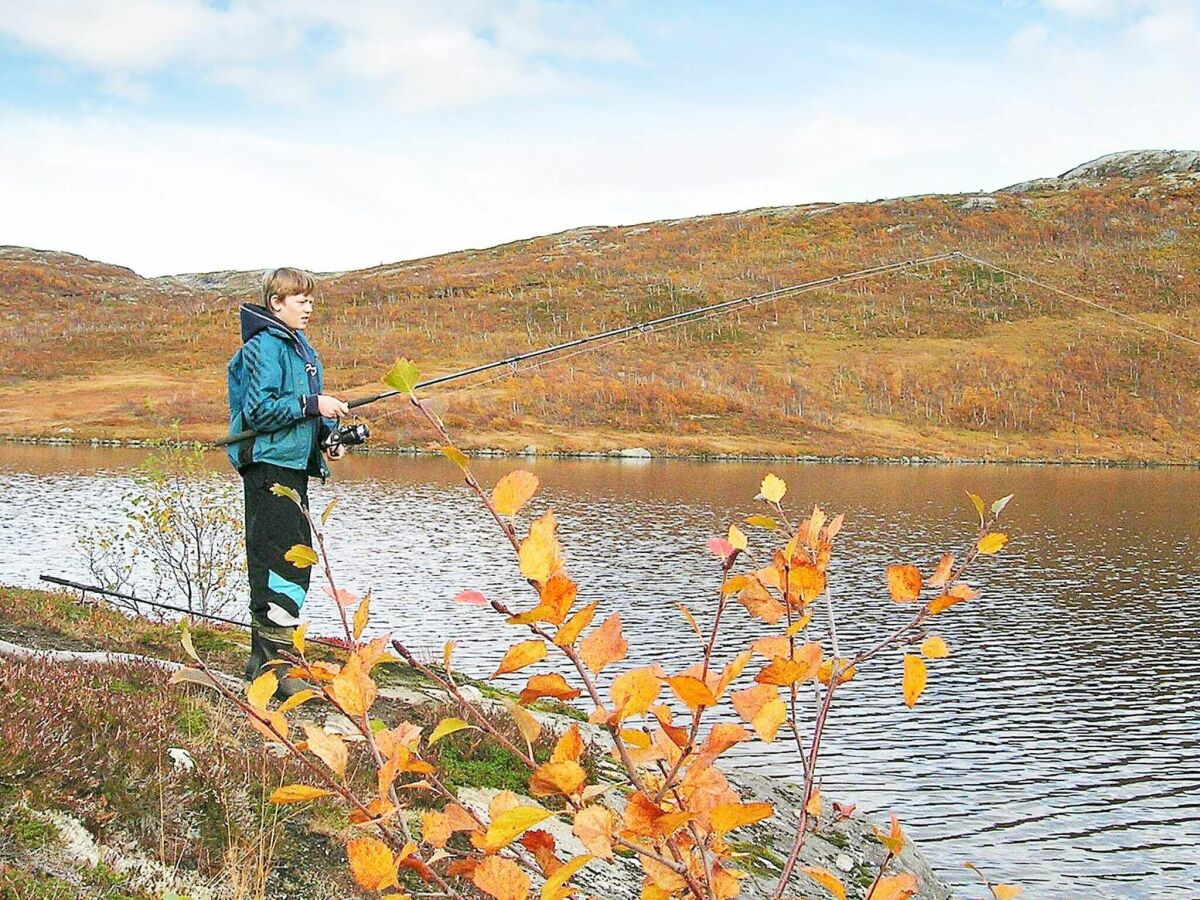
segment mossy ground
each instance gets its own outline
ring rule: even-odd
[[[295,761],[273,757],[233,704],[204,687],[169,685],[167,673],[153,664],[52,663],[41,659],[0,661],[0,822],[5,823],[0,852],[1,898],[143,898],[99,869],[48,870],[37,861],[54,847],[55,834],[40,812],[51,810],[68,814],[82,823],[99,844],[130,844],[143,856],[203,880],[238,884],[252,896],[346,897],[356,895],[345,862],[344,841],[359,834],[340,804],[329,799],[299,807],[272,805],[266,799],[280,784],[314,781]],[[132,618],[102,605],[85,605],[69,594],[0,587],[0,639],[47,649],[108,650],[184,662],[176,626]],[[515,756],[474,729],[446,737],[428,754],[449,785],[525,790],[528,774]],[[214,669],[239,672],[247,652],[241,631],[199,625],[190,631],[197,651]],[[390,727],[407,720],[429,731],[445,716],[459,714],[447,704],[427,703],[415,706],[382,697],[370,712]],[[374,794],[375,770],[361,744],[351,745],[347,783],[369,799]],[[375,670],[379,683],[429,687],[416,671],[391,663]],[[549,727],[532,748],[539,761],[547,759],[557,734]],[[496,716],[496,724],[516,746],[524,745],[510,716]],[[326,712],[312,701],[288,718],[307,717],[321,723]],[[190,770],[173,765],[168,748],[184,749],[194,764]],[[418,806],[442,805],[430,792],[414,791]],[[487,695],[509,696],[480,684]]]

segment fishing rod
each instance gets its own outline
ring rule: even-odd
[[[252,627],[243,622],[213,614],[197,612],[180,607],[149,600],[132,595],[94,585],[88,585],[49,575],[43,574],[38,577],[43,581],[89,593],[105,595],[165,610],[177,612],[189,616],[205,619],[246,629]],[[306,641],[342,650],[346,649],[344,645],[337,642],[317,637],[306,637]]]
[[[704,317],[743,306],[749,306],[837,284],[900,271],[917,266],[932,264],[963,256],[960,251],[951,251],[926,257],[894,262],[795,284],[752,295],[716,303],[605,331],[478,365],[418,382],[413,390],[430,387],[503,367],[515,368],[525,361],[636,332],[649,333],[662,326],[680,323],[688,319]],[[352,409],[408,392],[393,389],[348,401],[347,406]],[[252,428],[223,437],[213,442],[215,446],[225,446],[249,439],[260,433]]]

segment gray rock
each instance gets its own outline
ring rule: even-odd
[[[987,195],[981,195],[968,198],[958,205],[958,209],[969,210],[980,210],[987,211],[996,210],[998,203],[994,197]]]
[[[642,447],[624,448],[616,453],[617,456],[624,459],[648,459],[652,458],[652,454],[650,450]]]

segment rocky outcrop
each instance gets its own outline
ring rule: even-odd
[[[1077,166],[1056,177],[1043,177],[1011,185],[1000,190],[1005,193],[1023,193],[1052,190],[1066,190],[1078,186],[1097,186],[1111,179],[1134,179],[1158,176],[1174,180],[1180,177],[1200,181],[1200,151],[1140,150],[1108,154]]]

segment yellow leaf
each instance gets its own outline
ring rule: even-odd
[[[770,685],[757,685],[746,690],[732,692],[731,699],[735,709],[740,717],[751,724],[760,738],[767,743],[773,742],[780,727],[787,718],[786,708],[776,688]]]
[[[572,831],[590,853],[599,858],[609,860],[613,858],[612,842],[614,823],[612,812],[604,806],[593,805],[585,807],[575,814]]]
[[[391,886],[398,886],[394,857],[391,850],[381,841],[372,837],[364,837],[347,843],[347,853],[352,874],[359,885],[368,890],[378,891]]]
[[[801,869],[820,885],[824,887],[838,900],[846,900],[846,890],[840,879],[827,869],[817,867],[805,866]]]
[[[753,515],[745,519],[745,524],[756,527],[777,531],[779,530],[779,526],[775,519],[771,517],[763,515]]]
[[[532,498],[539,486],[539,479],[532,472],[517,470],[504,475],[493,489],[491,495],[492,504],[500,515],[513,516]]]
[[[247,687],[247,698],[250,706],[260,711],[266,710],[268,701],[273,697],[278,686],[278,678],[273,670],[269,670],[258,677]]]
[[[991,532],[979,539],[977,546],[979,553],[985,555],[991,555],[1000,551],[1009,541],[1007,534],[1000,532]]]
[[[998,884],[990,886],[995,900],[1013,900],[1021,894],[1022,888],[1018,886],[1010,884]]]
[[[934,659],[949,657],[949,651],[945,640],[939,636],[931,636],[922,642],[920,646],[921,655],[929,659]]]
[[[275,482],[269,489],[272,494],[276,496],[285,497],[292,500],[298,506],[303,508],[302,500],[298,492],[292,488]]]
[[[309,546],[301,544],[295,544],[284,555],[284,559],[293,565],[298,568],[307,568],[316,564],[319,560],[317,553]]]
[[[183,647],[188,656],[193,659],[199,661],[199,658],[195,650],[189,630],[185,620],[181,624],[181,635],[180,639]]]
[[[732,659],[723,670],[721,675],[713,692],[714,697],[719,701],[730,685],[742,672],[752,659],[752,654],[751,650],[745,650]]]
[[[809,816],[818,817],[822,814],[822,806],[821,791],[818,789],[813,789],[806,804],[805,809]]]
[[[296,708],[306,702],[317,697],[321,696],[317,691],[310,689],[304,689],[289,697],[278,707],[277,712],[282,715]]]
[[[926,686],[927,672],[925,662],[921,657],[910,654],[905,654],[904,659],[903,692],[906,705],[911,709]]]
[[[305,802],[331,795],[331,791],[324,789],[301,784],[294,784],[275,789],[270,796],[270,802],[280,804],[287,804]]]
[[[545,643],[539,639],[516,643],[508,650],[494,673],[489,677],[493,678],[516,671],[541,660],[547,656],[547,649]]]
[[[932,600],[928,604],[928,608],[931,615],[935,615],[942,612],[959,603],[964,602],[966,598],[947,593],[939,596]]]
[[[679,609],[685,620],[698,637],[702,637],[699,627],[689,609],[683,603],[676,601],[675,606]]]
[[[559,542],[556,535],[557,525],[553,512],[547,510],[545,514],[532,522],[528,536],[521,542],[518,553],[520,573],[536,583],[545,583],[552,576],[562,570],[564,563]]]
[[[978,513],[981,527],[985,524],[985,506],[984,502],[980,496],[968,491],[966,493]]]
[[[770,803],[760,802],[744,804],[739,802],[719,804],[709,814],[709,820],[713,831],[722,835],[731,830],[769,818],[775,811]]]
[[[948,581],[952,573],[955,558],[953,554],[944,554],[941,558],[934,572],[926,582],[929,587],[939,588],[944,586]]]
[[[471,876],[472,881],[476,887],[497,900],[527,900],[530,888],[530,879],[513,860],[498,856],[487,856],[474,870]]]
[[[459,449],[453,446],[440,447],[440,452],[462,470],[466,471],[469,465],[469,460]]]
[[[573,858],[556,870],[546,881],[540,893],[540,900],[560,900],[570,895],[571,891],[564,888],[565,883],[593,858],[590,854],[584,854]]]
[[[321,515],[321,522],[322,526],[325,526],[333,511],[339,502],[339,498],[335,497],[329,501]]]
[[[786,493],[787,489],[787,484],[782,480],[771,472],[762,479],[759,493],[762,498],[768,502],[778,504]]]
[[[540,722],[530,713],[513,700],[505,700],[505,706],[513,717],[524,740],[531,744],[537,740],[542,730]]]
[[[874,828],[875,835],[891,855],[898,855],[904,850],[905,838],[898,819],[893,813],[890,820],[890,830],[886,832],[881,831],[878,827]]]
[[[451,672],[452,656],[457,642],[452,640],[445,642],[443,650],[443,663],[444,669],[449,675]]]
[[[530,828],[550,817],[553,813],[540,807],[528,806],[517,806],[503,813],[492,821],[485,835],[484,850],[490,854],[506,846]]]
[[[785,634],[788,637],[793,637],[806,628],[811,620],[811,613],[806,613],[796,620],[786,629]]]
[[[586,773],[578,763],[572,760],[550,761],[539,766],[530,778],[529,785],[530,795],[536,797],[547,796],[555,794],[572,795],[578,792],[583,786],[586,780]]]
[[[612,681],[611,692],[615,708],[615,721],[619,722],[636,715],[644,714],[655,701],[661,691],[662,681],[657,667],[643,667],[620,674]]]
[[[728,531],[727,542],[736,550],[745,551],[748,545],[746,535],[735,524],[731,524]]]
[[[891,598],[896,602],[911,602],[917,599],[920,593],[922,584],[920,573],[916,566],[908,564],[904,565],[890,565],[887,569],[887,581]]]
[[[370,593],[364,596],[355,613],[353,620],[353,630],[352,632],[354,640],[359,640],[369,621],[369,615]]]
[[[340,777],[344,777],[348,759],[347,749],[340,736],[329,734],[321,728],[311,724],[304,724],[308,750],[321,759],[336,774]]]
[[[419,381],[419,373],[417,368],[408,358],[397,359],[382,381],[401,393],[411,393]]]
[[[556,645],[562,647],[568,647],[572,645],[584,628],[589,625],[599,604],[592,603],[579,610],[562,626],[558,630],[553,641]]]
[[[377,685],[368,675],[358,651],[352,653],[346,663],[331,680],[328,689],[330,695],[348,716],[361,716],[366,714],[376,699],[378,692]]]
[[[550,762],[557,762],[569,760],[578,762],[582,755],[584,748],[582,735],[577,724],[573,723],[559,738],[552,753]]]
[[[294,628],[292,641],[293,647],[299,655],[304,656],[306,645],[306,634],[309,624],[307,620]]]
[[[619,613],[614,613],[605,620],[600,627],[592,632],[580,642],[579,653],[582,660],[593,673],[598,673],[609,664],[625,658],[628,647],[621,630],[621,618]]]
[[[471,727],[468,723],[461,719],[453,717],[447,717],[440,721],[427,740],[427,746],[432,746],[446,736]]]

